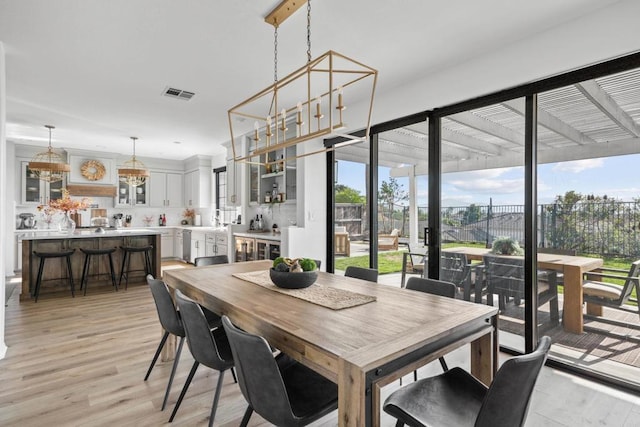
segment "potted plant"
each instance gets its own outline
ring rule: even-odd
[[[278,287],[292,289],[306,288],[315,282],[318,276],[316,264],[314,260],[307,258],[295,258],[295,259],[279,257],[274,260],[272,268],[270,270],[270,277],[273,283]]]
[[[506,255],[524,255],[524,250],[521,248],[516,240],[510,237],[504,236],[495,239],[492,245],[491,253],[495,254]]]

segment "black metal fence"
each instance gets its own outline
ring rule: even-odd
[[[614,200],[588,201],[567,205],[559,203],[538,205],[538,244],[544,247],[573,250],[581,254],[593,254],[622,257],[640,257],[640,201],[624,202]],[[477,242],[489,245],[498,237],[507,236],[524,243],[524,205],[474,205],[467,206],[442,207],[442,242]],[[394,229],[400,230],[400,236],[409,237],[409,207],[396,205],[392,211],[382,205],[379,212],[379,232],[388,233]],[[348,230],[355,229],[359,235],[367,235],[366,222],[362,216],[366,209],[355,209],[348,213],[358,213],[361,217],[348,219],[347,209],[343,209],[338,222],[349,225]],[[418,240],[424,239],[423,230],[427,225],[428,207],[420,206],[418,210]]]

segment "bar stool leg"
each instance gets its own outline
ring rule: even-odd
[[[123,277],[126,273],[125,274],[125,269],[127,258],[128,253],[127,251],[123,251],[123,258],[121,268],[121,273],[119,278],[119,282],[118,284],[120,288],[122,285],[122,281]]]
[[[126,266],[125,285],[125,290],[128,290],[128,278],[130,270],[130,266],[132,255],[133,254],[128,254]]]
[[[110,271],[112,282],[113,285],[116,291],[118,291],[118,286],[116,282],[115,273],[112,256],[110,252],[108,255],[109,261]]]
[[[90,256],[89,254],[85,254],[85,257],[83,266],[83,270],[81,279],[80,288],[82,290],[84,285],[84,295],[86,295],[86,286],[87,288],[86,280],[86,276],[88,272],[89,268]]]
[[[149,251],[145,251],[144,253],[145,259],[145,275],[152,274],[153,274],[151,266],[151,263]]]
[[[45,258],[40,258],[40,260],[38,272],[35,289],[35,302],[37,302],[39,294],[44,266]]]
[[[71,260],[69,255],[67,255],[66,258],[68,270],[68,278],[70,285],[72,295],[73,299],[75,297],[74,286],[73,276],[72,271]],[[86,286],[85,289],[86,291]]]

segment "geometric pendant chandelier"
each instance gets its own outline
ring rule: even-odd
[[[274,84],[268,87],[228,110],[228,118],[234,161],[273,166],[293,151],[285,148],[320,138],[342,137],[343,142],[333,147],[320,149],[295,150],[295,154],[284,160],[294,159],[331,150],[337,147],[368,140],[377,75],[377,70],[331,50],[316,58],[311,59],[311,13],[310,0],[283,0],[264,20],[274,26]],[[307,4],[307,63],[282,79],[277,77],[277,31],[280,24],[304,4]],[[360,108],[356,118],[356,111],[347,110],[347,101],[357,99],[368,103],[368,108]],[[240,135],[250,135],[251,145],[248,152],[242,152],[237,146]],[[358,137],[348,134],[364,127],[364,136]],[[348,130],[347,120],[354,122],[354,129]]]

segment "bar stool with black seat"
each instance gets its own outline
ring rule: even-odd
[[[123,277],[125,277],[125,291],[128,287],[129,274],[133,272],[130,270],[131,256],[135,253],[142,253],[144,265],[145,278],[149,274],[153,274],[151,263],[150,253],[153,248],[152,244],[147,246],[136,247],[128,246],[121,246],[123,253],[121,273],[119,279],[118,286],[121,287]]]
[[[68,281],[70,286],[72,297],[75,297],[73,277],[70,257],[75,252],[75,248],[56,252],[45,252],[33,251],[34,255],[40,259],[37,277],[34,292],[35,303],[37,302],[39,295],[42,282],[42,278],[46,259],[62,258],[66,258]]]
[[[89,274],[89,270],[92,256],[96,256],[107,255],[109,261],[110,273],[112,284],[116,291],[118,290],[118,286],[116,283],[116,277],[114,268],[113,263],[112,255],[116,250],[118,248],[102,248],[98,249],[80,248],[81,252],[85,254],[83,269],[81,280],[80,289],[84,288],[84,295],[86,296],[88,285],[87,281]]]

